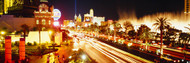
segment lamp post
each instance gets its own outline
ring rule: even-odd
[[[53,32],[54,31],[50,30],[47,32],[49,33],[50,41],[51,43],[51,39],[52,37],[51,36]]]
[[[41,24],[38,25],[39,27],[38,26],[39,30],[39,47],[41,44],[41,31],[42,25]]]
[[[0,33],[1,35],[0,40],[3,41],[4,39],[4,35],[7,33],[5,31],[1,31]]]

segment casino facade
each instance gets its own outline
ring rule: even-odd
[[[47,28],[48,27],[52,27],[53,25],[54,20],[53,17],[53,8],[54,10],[53,6],[49,6],[45,3],[43,3],[39,5],[38,11],[34,11],[35,21],[36,26],[42,25],[40,26]],[[42,29],[43,29],[43,28],[42,27]]]

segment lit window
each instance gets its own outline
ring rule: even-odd
[[[45,25],[46,23],[45,19],[42,19],[42,24]]]
[[[36,20],[36,24],[39,24],[39,20]]]
[[[49,20],[49,25],[51,25],[51,20]]]

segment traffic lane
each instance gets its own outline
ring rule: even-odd
[[[152,62],[150,61],[149,61],[140,57],[136,56],[133,55],[118,49],[111,46],[103,43],[99,41],[93,40],[94,41],[90,41],[96,43],[98,47],[99,46],[101,48],[105,49],[105,50],[110,52],[128,61],[132,61],[134,63],[133,61],[138,62],[136,63],[145,62]]]
[[[100,52],[98,51],[88,44],[83,45],[86,47],[82,47],[83,50],[93,59],[94,59],[99,63],[114,63],[114,61]]]

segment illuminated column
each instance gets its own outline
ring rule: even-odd
[[[10,36],[6,36],[5,39],[5,63],[11,63],[12,59],[11,52],[11,37]]]
[[[19,60],[24,60],[25,58],[25,39],[24,38],[20,38],[19,49]]]
[[[90,16],[93,17],[94,16],[94,12],[93,9],[90,9]]]

